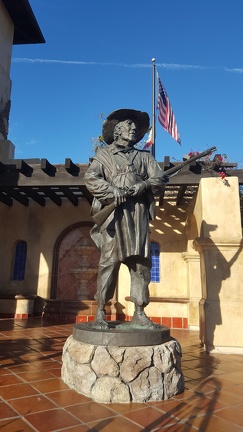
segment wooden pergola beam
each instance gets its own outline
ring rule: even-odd
[[[176,205],[180,205],[182,202],[185,192],[187,188],[187,185],[182,185],[184,186],[180,186],[176,200]]]
[[[28,197],[24,194],[21,194],[19,190],[11,187],[4,187],[6,188],[1,188],[1,192],[5,192],[8,196],[14,199],[20,203],[25,206],[27,206],[29,205],[29,201]]]
[[[16,161],[16,170],[20,172],[27,177],[31,175],[33,171],[33,168],[23,160],[21,159],[17,160]]]
[[[55,176],[56,171],[56,167],[54,165],[50,164],[50,162],[46,159],[41,159],[41,167],[42,171],[46,173],[47,175],[51,176]]]
[[[0,192],[0,202],[1,202],[10,207],[13,205],[13,200],[10,196],[5,194],[2,192]]]
[[[69,188],[65,187],[60,187],[60,189],[64,194],[64,196],[68,198],[71,203],[75,206],[78,206],[78,198]]]
[[[78,174],[80,171],[80,169],[78,165],[74,164],[70,158],[66,158],[65,161],[65,168],[69,174],[73,175],[74,176],[78,176]]]
[[[44,187],[39,189],[41,190],[39,191],[43,191],[45,195],[45,197],[51,199],[51,201],[55,203],[57,206],[61,206],[62,204],[62,198],[54,192],[56,191],[52,189],[54,188]]]
[[[44,207],[45,205],[45,200],[44,196],[40,195],[37,190],[30,188],[25,188],[26,192],[27,195],[36,202],[40,205]]]

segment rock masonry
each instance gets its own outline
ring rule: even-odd
[[[132,347],[106,346],[94,345],[78,342],[71,335],[67,340],[64,346],[62,359],[63,363],[62,368],[62,379],[69,387],[99,403],[126,403],[135,402],[139,403],[151,401],[156,401],[168,399],[175,395],[184,391],[184,378],[181,369],[181,358],[182,354],[180,345],[177,340],[173,338],[169,341],[160,345]]]

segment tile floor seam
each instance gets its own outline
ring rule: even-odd
[[[40,414],[38,413],[31,413],[33,414],[29,414],[22,417],[24,421],[25,420],[32,428],[34,428],[35,431],[40,432],[40,430],[35,427],[29,420],[28,422],[28,416],[30,419],[31,415],[32,417],[36,414]],[[77,426],[81,426],[79,425],[83,426],[83,424],[81,420],[76,418],[69,413],[68,413],[70,417],[72,417],[76,422],[77,420],[79,424],[77,425],[72,425],[72,427]],[[55,429],[52,429],[51,432],[55,432]],[[47,410],[44,412],[48,412],[53,410]],[[62,411],[62,409],[60,409],[58,410]],[[49,429],[48,432],[50,432]]]
[[[185,424],[185,421],[178,419],[174,417],[169,417],[168,420],[168,422],[166,426],[159,426],[155,428],[152,429],[148,428],[151,425],[144,426],[144,428],[141,424],[137,424],[141,427],[143,427],[143,428],[141,431],[141,432],[146,431],[154,431],[159,430],[165,428],[166,428],[179,424]],[[156,422],[156,420],[153,422],[152,423]],[[158,429],[159,428],[161,429]]]
[[[115,414],[118,415],[124,416],[125,412],[123,413],[124,414],[120,413],[113,408],[108,406],[110,405],[111,404],[100,404],[103,406],[107,406],[109,407],[110,410],[114,411]],[[133,409],[132,412],[134,412],[138,410],[142,408],[140,407],[141,408]]]
[[[15,386],[19,386],[20,384],[20,383],[16,384],[14,384],[6,386],[2,386],[1,389],[6,389],[7,391],[6,387],[11,387],[17,385]],[[21,384],[25,384],[29,386],[34,390],[36,391],[37,389],[32,386],[29,382],[25,382],[21,383]],[[8,400],[17,399],[20,397],[10,399]],[[38,393],[42,393],[40,392],[38,391]],[[22,397],[27,397],[25,396],[24,396]],[[30,394],[29,396],[31,396]]]
[[[48,398],[48,394],[44,394],[46,395],[42,395],[44,396],[51,402],[55,403],[57,407],[62,409],[63,410],[64,410],[69,413],[71,412],[67,411],[67,408],[73,407],[77,405],[82,405],[88,402],[83,401],[83,402],[76,403],[69,405],[63,406],[56,404],[58,403],[52,400],[53,399]]]
[[[85,423],[79,418],[73,414],[69,411],[68,412],[65,408],[67,407],[60,407],[59,405],[58,409],[62,409],[61,410],[66,412],[66,414],[70,415],[72,417],[80,423],[82,424],[80,425],[85,425]],[[50,411],[52,410],[47,410]]]
[[[67,408],[77,406],[81,404],[74,404],[74,405],[63,407],[62,408],[63,410],[74,417],[81,422],[86,425],[89,422],[85,422],[76,416],[74,416],[76,415],[67,410]],[[103,419],[110,418],[114,418],[119,416],[118,413],[114,413],[116,414],[113,416],[106,417]]]
[[[17,416],[5,417],[3,418],[5,419],[0,419],[0,421],[5,420],[9,421],[10,420],[21,418],[23,417],[19,415],[15,415]]]
[[[147,431],[147,427],[140,424],[133,420],[129,418],[125,417],[127,421],[128,421],[132,424],[133,424],[142,428],[140,432]],[[108,417],[104,418],[97,420],[97,422],[101,420],[107,420],[111,418],[111,417]],[[94,420],[91,421],[84,424],[87,426],[90,426],[88,425],[94,421]],[[123,415],[118,415],[120,416],[113,417],[112,418],[120,417],[121,418],[125,416]],[[150,429],[148,429],[148,432],[150,432]]]
[[[60,428],[62,429],[57,429],[53,431],[50,432],[65,432],[72,431],[73,427],[74,426],[69,426],[71,427]],[[87,431],[87,432],[91,431],[90,427]],[[87,426],[85,425],[80,425],[83,426]],[[92,432],[94,432],[93,430]]]
[[[237,428],[241,428],[239,430],[239,432],[243,431],[243,428],[237,424],[232,423],[232,422],[225,419],[220,418],[213,414],[212,417],[215,417],[219,419],[220,420],[225,420],[223,421],[229,424],[229,429],[227,430],[220,430],[220,432],[231,432],[232,426],[233,425],[237,427]],[[207,432],[207,429],[202,429],[199,425],[198,429],[195,425],[194,428],[195,428],[199,431]],[[205,417],[205,419],[207,415],[206,413],[200,417],[203,417],[201,418]],[[190,423],[187,423],[191,426],[194,426]]]
[[[54,410],[58,408],[59,409],[65,409],[52,400],[48,398],[45,394],[41,393],[38,395],[38,394],[36,395],[24,396],[20,398],[12,399],[9,400],[12,401],[17,401],[23,399],[23,400],[29,397],[30,398],[34,396],[42,396],[48,400],[48,401],[53,403],[55,406],[52,408],[48,408],[48,411]],[[18,408],[12,408],[14,407],[10,405],[11,408],[15,410],[15,411],[19,413],[19,415],[24,417],[24,416],[28,414],[22,414],[16,409]],[[35,413],[39,413],[47,411],[45,410],[47,409],[43,409],[43,410],[33,412]]]
[[[39,432],[38,429],[35,428],[32,424],[28,422],[24,416],[18,417],[20,419],[26,424],[34,431],[32,432]],[[15,431],[18,432],[23,432],[21,431]],[[54,432],[56,431],[51,431]]]
[[[222,419],[229,422],[230,423],[234,425],[242,428],[243,431],[243,423],[242,421],[242,425],[238,423],[233,422],[235,421],[230,420],[230,421],[227,419],[223,417],[218,416],[216,412],[214,415],[214,416],[220,419]]]

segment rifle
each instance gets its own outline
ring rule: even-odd
[[[217,150],[216,147],[212,147],[202,152],[190,157],[190,158],[175,166],[163,172],[162,177],[162,179],[178,173],[181,169],[187,165],[192,163],[208,155]],[[95,223],[97,226],[101,226],[112,212],[113,212],[116,207],[115,202],[111,202],[111,203],[107,205],[95,214],[93,215],[93,219]]]

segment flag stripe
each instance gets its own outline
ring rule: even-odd
[[[175,118],[172,108],[170,104],[168,96],[163,86],[159,76],[157,72],[158,86],[158,96],[157,105],[158,115],[158,119],[163,128],[181,145],[181,141],[180,136]]]

